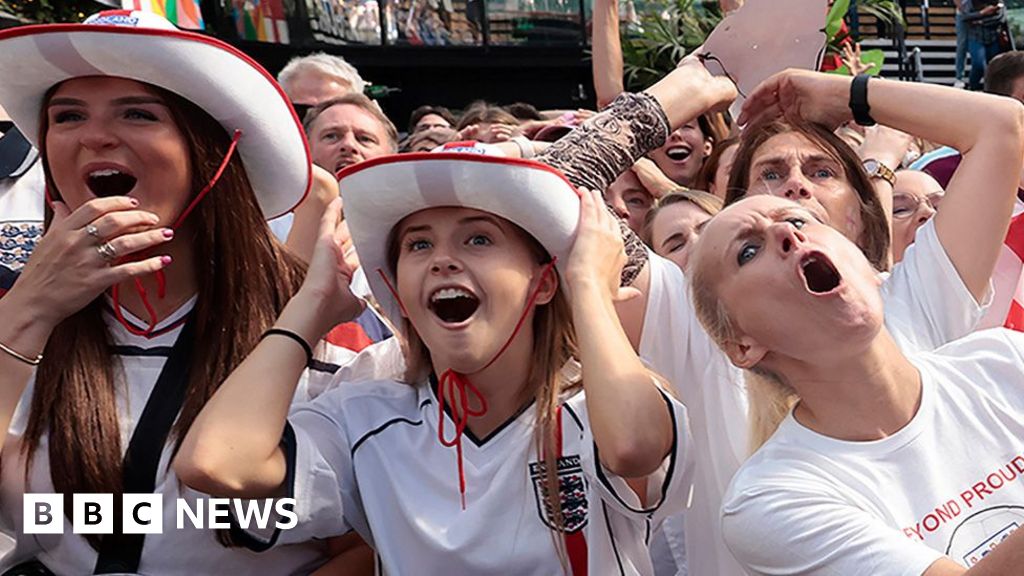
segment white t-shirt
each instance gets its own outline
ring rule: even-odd
[[[790,415],[775,434],[738,472],[723,507],[723,529],[731,550],[756,574],[918,576],[943,555],[968,568],[1024,521],[1024,334],[998,329],[978,332],[934,351],[910,357],[922,376],[921,408],[907,426],[883,440],[853,443],[823,436],[801,425]]]
[[[439,444],[438,436],[439,414],[435,393],[427,382],[414,386],[393,381],[345,383],[291,412],[283,444],[293,479],[290,489],[297,501],[298,526],[278,533],[278,545],[329,537],[355,530],[375,549],[387,574],[507,574],[548,576],[562,571],[542,497],[543,476],[538,469],[535,435],[535,407],[530,404],[483,440],[466,431],[462,441],[467,507],[461,508],[456,450]],[[594,574],[652,574],[646,542],[652,525],[682,506],[690,472],[688,428],[685,407],[664,395],[674,424],[672,449],[659,470],[650,476],[646,509],[625,482],[600,466],[590,429],[584,395],[581,391],[563,402],[561,413],[563,449],[559,462],[563,513],[569,529],[585,538],[587,562]],[[454,426],[446,413],[445,431],[450,435]]]
[[[258,554],[242,548],[225,548],[217,540],[214,530],[175,529],[176,497],[189,498],[195,510],[195,499],[207,497],[180,484],[169,465],[173,446],[170,442],[164,449],[159,465],[155,492],[163,494],[164,534],[146,536],[139,569],[142,574],[193,576],[199,574],[285,574],[310,571],[327,559],[321,542],[280,547],[269,554]],[[25,492],[55,493],[49,465],[48,438],[44,436],[36,453],[27,486],[25,482],[25,460],[21,453],[21,443],[28,419],[34,381],[29,383],[16,410],[3,447],[0,471],[0,532],[16,539],[16,549],[0,559],[0,572],[35,556],[56,574],[91,574],[98,555],[82,536],[73,534],[66,517],[63,535],[23,535],[22,497]],[[195,303],[194,298],[157,326],[151,338],[133,335],[109,314],[104,314],[125,378],[118,388],[119,417],[122,450],[127,450],[131,436],[187,315]],[[328,361],[304,372],[296,397],[304,400],[310,396],[309,390],[325,390],[337,362],[352,355],[349,351],[323,345],[319,355]],[[124,310],[127,321],[141,329],[147,324]]]
[[[743,571],[726,548],[720,533],[720,507],[728,484],[748,453],[747,400],[743,374],[713,342],[698,321],[690,298],[688,282],[676,265],[650,252],[650,286],[639,355],[657,372],[671,382],[690,415],[695,465],[692,501],[683,518],[669,518],[663,525],[664,534],[678,559],[685,532],[685,555],[689,576],[742,576]],[[907,251],[904,258],[884,280],[881,292],[885,306],[885,324],[903,351],[931,350],[971,332],[986,309],[977,303],[960,278],[938,238],[932,221],[919,228],[916,241]]]

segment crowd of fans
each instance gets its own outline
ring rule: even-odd
[[[19,79],[1,87],[0,196],[0,495],[0,574],[554,574],[736,575],[747,574],[1012,574],[1024,557],[1024,420],[1024,66],[1024,52],[1004,51],[984,26],[1005,20],[1005,6],[962,0],[973,90],[801,70],[776,73],[747,95],[737,117],[726,111],[739,94],[730,77],[710,75],[697,51],[642,93],[624,90],[617,2],[596,0],[593,69],[599,110],[539,110],[527,103],[472,102],[459,111],[425,103],[400,128],[363,91],[367,82],[342,58],[321,53],[294,58],[273,80],[235,49],[174,29],[154,15],[107,11],[81,25],[0,32],[0,69],[20,68]],[[73,522],[72,493],[162,493],[168,518],[175,500],[294,498],[298,524],[289,530],[209,530],[165,528],[162,534],[105,534],[25,534],[24,493],[65,493],[67,527]],[[848,69],[859,71],[858,50],[847,50]],[[134,62],[117,56],[118,43],[130,48]]]

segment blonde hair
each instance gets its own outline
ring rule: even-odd
[[[776,374],[757,365],[744,371],[749,406],[748,419],[748,446],[750,454],[755,452],[772,436],[800,397]],[[737,334],[729,314],[714,288],[715,280],[711,276],[712,266],[704,263],[700,254],[696,252],[690,262],[691,296],[697,318],[709,336],[724,351],[728,342],[736,341]]]

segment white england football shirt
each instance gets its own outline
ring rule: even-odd
[[[164,534],[146,536],[139,569],[139,573],[179,576],[238,574],[284,574],[309,572],[327,559],[322,544],[313,542],[283,547],[265,554],[258,554],[239,547],[227,548],[220,545],[213,530],[176,529],[176,497],[190,498],[192,510],[196,508],[194,500],[206,497],[182,485],[169,467],[173,445],[169,443],[161,454],[155,490],[163,495]],[[49,441],[44,437],[35,455],[27,486],[25,480],[25,460],[21,452],[21,442],[27,424],[33,387],[30,381],[15,412],[0,458],[0,532],[16,539],[16,548],[0,558],[0,572],[27,559],[36,557],[56,574],[92,574],[98,555],[82,536],[73,534],[66,517],[63,535],[25,535],[22,530],[22,495],[26,492],[54,492],[48,460]],[[157,326],[151,339],[132,334],[108,313],[104,314],[114,347],[115,359],[123,366],[124,380],[118,382],[119,418],[122,450],[126,450],[132,433],[188,313],[194,305],[194,298]],[[337,364],[348,359],[353,353],[344,349],[322,346],[317,353],[324,361],[304,373],[295,397],[304,400],[313,392],[324,389]],[[143,329],[147,323],[124,311],[127,321]]]
[[[535,406],[528,406],[484,439],[467,433],[463,439],[467,508],[461,507],[455,450],[438,443],[439,414],[435,394],[427,382],[414,386],[390,380],[343,384],[292,412],[284,444],[293,481],[290,487],[297,501],[298,527],[278,533],[278,545],[358,531],[377,551],[386,574],[507,574],[548,576],[562,571],[550,519],[541,497],[544,487],[535,440]],[[674,425],[672,448],[660,469],[649,478],[646,507],[624,481],[601,467],[588,422],[584,391],[564,401],[561,412],[563,449],[559,464],[562,512],[577,542],[584,538],[590,574],[652,574],[647,544],[653,525],[684,505],[689,482],[688,428],[685,407],[664,394]]]

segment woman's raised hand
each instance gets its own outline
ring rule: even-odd
[[[852,77],[791,69],[776,74],[762,82],[745,100],[737,122],[741,125],[782,117],[788,121],[816,122],[834,128],[853,118],[848,104]]]
[[[319,235],[309,265],[306,277],[299,295],[313,300],[315,309],[320,312],[318,319],[321,334],[325,333],[337,324],[353,320],[365,309],[365,302],[351,292],[350,285],[355,268],[350,264],[351,254],[347,259],[346,250],[351,251],[351,244],[347,227],[341,217],[342,200],[338,198],[329,204],[321,220]]]
[[[622,301],[640,295],[635,289],[628,287],[620,288],[620,278],[622,269],[626,262],[626,256],[619,222],[615,219],[606,207],[600,192],[592,190],[580,189],[581,197],[579,224],[575,241],[564,269],[570,296],[579,288],[587,287],[599,289],[614,301]]]
[[[34,317],[52,327],[84,307],[107,289],[132,277],[148,274],[164,268],[171,262],[170,256],[158,254],[143,258],[131,257],[173,239],[173,231],[168,228],[153,228],[159,221],[157,214],[137,209],[138,201],[126,196],[91,199],[71,213],[63,202],[53,202],[54,217],[12,289],[5,297],[17,300],[33,310]]]

